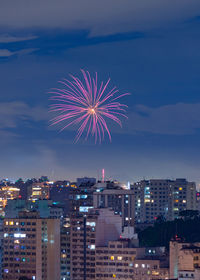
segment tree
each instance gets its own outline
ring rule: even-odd
[[[179,216],[181,218],[185,220],[192,219],[199,217],[199,211],[197,210],[183,210],[185,211],[180,211]]]

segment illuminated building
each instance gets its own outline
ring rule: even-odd
[[[48,182],[40,182],[42,183],[36,182],[38,183],[34,183],[29,186],[28,187],[28,199],[31,200],[45,199],[49,199],[50,195],[50,184],[49,186]]]
[[[185,279],[185,280],[189,279],[193,279],[198,280],[200,276],[200,244],[199,242],[195,243],[185,243],[178,241],[171,241],[170,244],[170,277],[172,278]]]
[[[37,211],[39,214],[41,218],[49,218],[62,219],[63,217],[63,209],[52,202],[53,201],[47,200],[32,200],[34,201],[28,200],[28,201],[20,199],[14,199],[16,200],[8,201],[8,202],[5,208],[5,217],[8,218],[17,218],[19,214],[19,212],[24,211]]]
[[[108,209],[91,209],[85,213],[74,213],[71,218],[71,243],[71,279],[76,280],[84,280],[95,279],[95,252],[96,246],[103,246],[107,245],[109,240],[115,240],[119,238],[121,233],[122,224],[121,217],[114,214],[114,212]]]
[[[2,266],[3,252],[3,219],[0,219],[0,279],[2,279]]]
[[[89,182],[90,183],[83,183],[77,188],[70,188],[69,200],[70,208],[70,212],[79,212],[79,208],[87,206],[88,207],[93,207],[93,193],[95,190],[95,186],[94,184]]]
[[[173,220],[178,217],[180,211],[187,210],[196,210],[196,186],[194,182],[189,182],[184,179],[168,180],[150,179],[152,180],[143,180],[130,186],[135,196],[135,218],[137,223],[142,223],[155,221],[159,216],[163,216],[167,220]]]
[[[61,278],[59,279],[64,280],[68,280],[72,279],[70,277],[70,219],[68,218],[66,218],[64,223],[61,229],[61,267],[61,272],[60,270]]]
[[[121,189],[123,188],[114,185],[108,189],[106,185],[106,188],[102,188],[100,184],[99,186],[93,194],[93,202],[94,208],[111,208],[114,212],[122,217],[122,227],[135,224],[134,223],[135,209],[135,201],[133,191],[125,189]]]
[[[114,278],[118,279],[137,280],[167,279],[169,279],[169,275],[168,260],[165,253],[164,248],[160,247],[148,248],[136,248],[131,245],[131,240],[122,239],[115,241],[109,241],[108,246],[100,247],[96,247],[96,274],[95,279],[98,280],[104,279],[105,280],[110,280]]]
[[[70,201],[70,212],[79,212],[83,207],[96,208],[111,208],[116,215],[120,215],[122,218],[122,226],[133,225],[134,223],[134,212],[135,208],[134,203],[134,196],[133,191],[123,188],[123,185],[117,182],[105,181],[107,182],[99,182],[94,185],[94,182],[87,183],[83,183],[76,189],[71,189],[69,197]]]
[[[60,220],[56,219],[40,218],[38,212],[20,212],[19,217],[14,219],[10,218],[4,218],[4,245],[3,268],[3,280],[15,280],[25,276],[29,279],[36,280],[60,280]]]
[[[4,209],[8,201],[11,200],[18,198],[19,196],[20,189],[18,188],[17,188],[10,186],[1,186],[0,189],[0,214],[3,215],[4,215]]]
[[[197,209],[199,212],[200,210],[200,192],[197,192],[196,195]]]

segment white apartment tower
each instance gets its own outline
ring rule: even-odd
[[[189,182],[185,179],[167,180],[152,179],[150,180],[143,180],[130,186],[135,196],[135,219],[137,223],[151,222],[155,221],[159,216],[163,216],[167,220],[173,220],[178,217],[180,211],[187,210],[196,210],[196,186],[194,182]]]

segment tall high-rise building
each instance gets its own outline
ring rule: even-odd
[[[64,223],[62,227],[61,228],[61,275],[60,280],[68,280],[72,279],[70,277],[70,220],[66,218]]]
[[[3,279],[16,280],[23,276],[33,280],[60,280],[60,219],[41,218],[37,212],[30,212],[26,211],[24,212],[20,212],[18,218],[4,218],[4,234],[3,273]]]
[[[106,188],[99,187],[102,185],[100,185],[93,194],[93,202],[94,208],[111,208],[114,212],[116,214],[120,215],[122,218],[122,225],[123,227],[134,224],[135,208],[135,203],[134,194],[132,190],[124,189],[117,185],[107,186],[106,185]]]
[[[88,213],[74,213],[71,218],[71,258],[71,279],[76,280],[84,280],[95,279],[95,252],[96,246],[100,246],[107,245],[109,240],[115,240],[119,238],[121,233],[122,224],[121,217],[114,214],[114,212],[108,209],[90,209]]]
[[[79,208],[82,207],[93,207],[93,193],[95,190],[95,186],[93,183],[89,182],[85,183],[83,183],[77,188],[71,188],[70,191],[69,199],[70,203],[70,212],[79,212]]]
[[[140,223],[149,222],[153,222],[157,217],[162,216],[168,220],[173,220],[178,217],[180,211],[187,210],[196,210],[196,186],[194,182],[189,182],[185,179],[167,180],[152,179],[150,180],[143,180],[130,186],[135,196],[135,218],[136,222]]]
[[[3,230],[3,220],[1,217],[0,222],[0,279],[2,279],[2,267],[3,253],[3,235],[4,237]]]

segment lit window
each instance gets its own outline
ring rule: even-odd
[[[93,227],[96,226],[96,222],[86,222],[86,225]]]
[[[118,260],[122,260],[122,256],[118,256],[117,258]]]
[[[152,275],[159,275],[159,272],[157,271],[152,271]]]
[[[14,237],[17,238],[25,238],[26,236],[26,234],[20,233],[14,233]]]
[[[14,223],[15,222],[11,221],[10,220],[9,225],[14,225]]]
[[[8,221],[6,221],[6,225],[8,225]]]
[[[145,264],[142,264],[142,268],[145,268]]]
[[[113,260],[116,258],[113,256],[111,256],[110,259]]]
[[[138,268],[138,264],[135,264],[135,268]]]
[[[179,187],[180,192],[183,188],[181,187]]]

